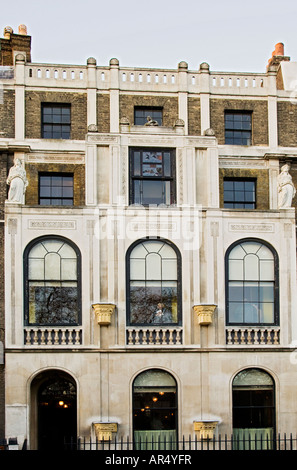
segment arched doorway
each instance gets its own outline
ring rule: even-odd
[[[275,391],[274,382],[271,376],[266,371],[256,368],[252,368],[243,370],[236,375],[233,381],[232,387],[233,407],[233,434],[234,438],[239,444],[239,448],[250,442],[254,446],[263,444],[267,449],[272,447],[275,428]]]
[[[36,403],[36,420],[37,426],[36,441],[38,450],[63,450],[66,448],[65,444],[69,445],[71,441],[76,443],[77,433],[77,394],[75,381],[67,374],[60,371],[48,371],[39,375],[34,382],[34,392]]]
[[[177,436],[177,389],[176,382],[172,375],[160,369],[153,369],[140,373],[135,379],[133,385],[133,427],[134,443],[135,449],[142,449],[146,450],[153,449],[172,449],[176,448]]]

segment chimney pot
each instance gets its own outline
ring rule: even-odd
[[[27,29],[26,25],[22,24],[18,26],[18,33],[21,35],[27,35]]]
[[[4,29],[4,38],[6,39],[10,39],[11,34],[13,34],[13,31],[12,27],[8,26],[7,25]]]
[[[278,43],[275,45],[275,49],[273,55],[278,56],[284,56],[284,44],[282,43]]]

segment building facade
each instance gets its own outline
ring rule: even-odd
[[[7,191],[5,204],[5,436],[17,437],[20,445],[26,440],[30,449],[43,449],[76,437],[112,439],[128,436],[138,448],[145,439],[181,440],[183,436],[228,435],[266,437],[278,433],[295,432],[297,419],[296,314],[296,247],[295,186],[297,182],[297,109],[295,98],[296,63],[285,57],[282,44],[278,44],[263,73],[212,72],[206,62],[191,72],[183,61],[174,70],[123,68],[115,58],[106,66],[98,66],[94,57],[81,66],[31,63],[30,38],[22,27],[17,35],[7,27],[1,43],[2,61],[1,164],[5,162],[2,191]]]

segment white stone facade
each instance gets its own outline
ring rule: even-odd
[[[61,371],[73,378],[77,395],[77,437],[94,437],[93,423],[117,423],[116,432],[117,437],[133,435],[133,381],[144,370],[159,369],[169,372],[176,380],[177,402],[177,438],[194,434],[194,421],[217,421],[216,434],[232,434],[232,380],[243,369],[258,368],[268,373],[274,380],[275,414],[275,431],[285,433],[296,432],[297,410],[296,406],[297,372],[295,351],[297,335],[296,298],[296,229],[295,208],[277,209],[277,176],[284,161],[289,161],[294,168],[297,151],[294,147],[278,147],[277,102],[291,99],[292,89],[277,90],[275,70],[260,74],[213,73],[203,63],[199,71],[189,71],[183,62],[177,70],[141,70],[134,68],[121,68],[114,58],[108,67],[99,67],[92,59],[83,67],[25,63],[19,56],[15,65],[15,78],[3,82],[4,87],[15,90],[15,139],[0,138],[0,149],[12,149],[26,168],[35,163],[67,162],[74,165],[79,162],[85,165],[85,206],[66,207],[5,203],[5,305],[6,435],[17,437],[20,444],[27,438],[29,448],[38,449],[37,378],[49,371]],[[25,299],[24,253],[31,242],[45,236],[57,236],[70,241],[78,248],[81,258],[81,318],[76,326],[27,325],[24,319]],[[133,243],[147,237],[168,240],[179,250],[181,261],[181,316],[178,324],[166,326],[130,325],[127,319],[127,285],[126,254]],[[226,319],[226,253],[232,244],[241,240],[256,240],[272,246],[277,256],[278,288],[278,320],[272,324],[228,325]],[[25,91],[52,91],[87,92],[88,101],[87,116],[89,129],[85,141],[65,140],[29,139],[25,137]],[[166,207],[138,207],[130,205],[129,192],[130,179],[129,148],[175,149],[176,205]],[[269,144],[265,146],[220,145],[211,131],[210,97],[268,101],[268,122]],[[265,210],[243,210],[223,208],[220,202],[220,169],[267,170],[269,174],[269,207]],[[172,128],[136,126],[119,121],[119,96],[124,93],[178,97],[180,123]],[[110,133],[96,132],[97,115],[96,95],[99,91],[110,98]],[[200,96],[201,135],[188,135],[188,96]],[[94,305],[111,305],[111,319],[100,325]],[[194,306],[213,306],[211,321],[201,324]],[[165,345],[161,340],[160,331],[169,336]],[[296,64],[285,62],[285,68]]]

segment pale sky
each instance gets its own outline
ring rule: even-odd
[[[176,69],[179,61],[187,61],[190,70],[197,70],[201,62],[208,62],[212,71],[265,72],[267,63],[277,42],[283,42],[285,46],[285,55],[291,56],[291,61],[297,61],[297,2],[293,0],[251,0],[245,1],[229,0],[92,0],[12,0],[3,2],[0,9],[1,15],[0,33],[2,38],[4,26],[11,26],[17,34],[19,24],[25,24],[32,39],[32,62],[41,63],[85,65],[88,57],[95,57],[98,65],[107,66],[111,58],[119,58],[120,66]]]

